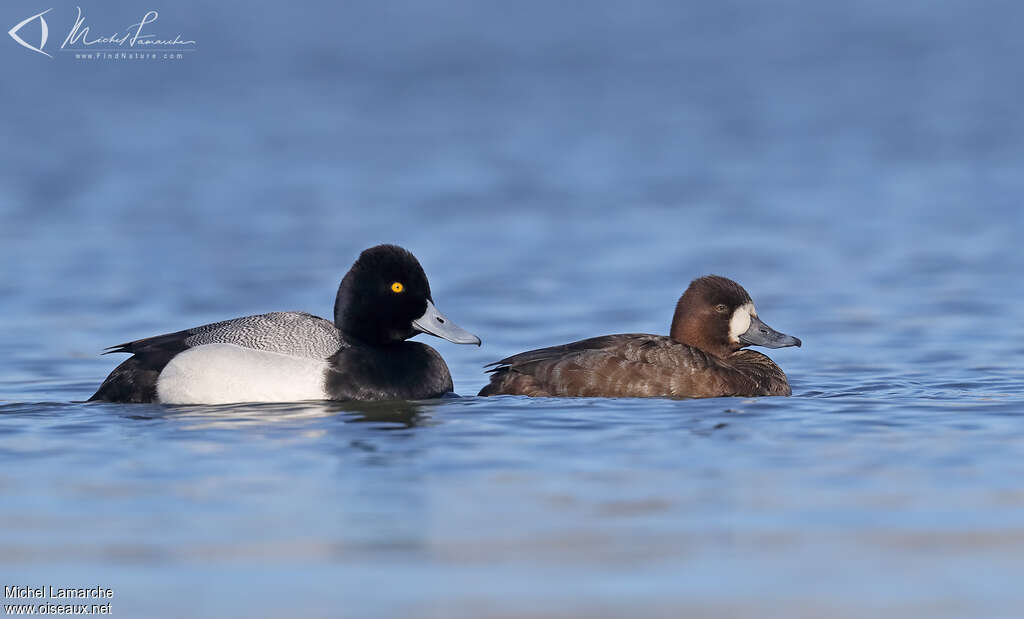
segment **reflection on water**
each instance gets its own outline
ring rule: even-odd
[[[358,402],[312,401],[292,403],[250,403],[218,405],[147,405],[112,407],[108,404],[89,404],[89,406],[102,406],[122,412],[123,417],[142,421],[167,420],[198,422],[194,429],[240,427],[283,423],[300,424],[305,421],[337,416],[346,423],[368,423],[379,429],[400,428],[410,428],[430,422],[424,411],[437,401],[416,402],[412,401]]]
[[[426,411],[429,404],[422,404],[414,402],[399,401],[397,402],[342,402],[330,403],[331,409],[339,412],[346,423],[366,423],[377,429],[383,430],[400,429],[407,429],[431,423],[431,418]]]

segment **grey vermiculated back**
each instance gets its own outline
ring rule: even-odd
[[[325,359],[339,350],[344,345],[340,332],[330,321],[302,312],[275,312],[227,320],[189,329],[190,334],[184,341],[190,347],[214,343],[228,343],[255,349],[308,358]]]

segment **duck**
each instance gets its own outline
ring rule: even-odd
[[[274,312],[231,319],[111,346],[104,353],[129,353],[133,356],[119,364],[107,377],[89,401],[180,404],[222,404],[246,402],[286,402],[306,400],[412,400],[436,398],[453,391],[453,381],[445,361],[433,347],[407,339],[423,332],[459,344],[481,344],[480,338],[455,324],[435,307],[426,273],[412,253],[400,246],[385,244],[363,250],[341,281],[335,299],[333,321],[299,311]]]
[[[490,380],[478,396],[517,395],[540,397],[595,397],[618,398],[632,397],[701,398],[733,396],[790,396],[792,391],[785,373],[766,355],[745,347],[754,345],[768,348],[801,347],[801,339],[773,330],[760,319],[750,296],[742,286],[727,277],[708,275],[693,280],[677,302],[668,336],[636,333],[599,336],[567,344],[523,352],[489,364]]]

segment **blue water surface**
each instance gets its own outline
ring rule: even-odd
[[[599,2],[555,6],[540,2],[248,3],[183,0],[164,7],[125,2],[80,5],[94,32],[121,30],[158,8],[153,33],[195,39],[195,49],[176,60],[79,59],[58,49],[80,6],[60,3],[48,14],[52,59],[5,39],[0,43],[0,360],[0,580],[4,585],[110,586],[115,617],[349,617],[1014,617],[1022,615],[1024,558],[1024,213],[1023,7],[1012,2]],[[380,242],[400,243],[420,257],[441,310],[485,341],[479,350],[420,336],[446,357],[460,397],[428,402],[178,406],[82,403],[120,359],[98,356],[105,346],[235,316],[285,309],[330,316],[337,284],[360,250]],[[675,301],[691,279],[709,272],[729,276],[748,288],[767,324],[803,339],[804,347],[770,351],[794,386],[791,398],[664,400],[478,398],[484,364],[522,350],[615,332],[667,333]],[[16,0],[0,6],[3,31],[47,6]]]

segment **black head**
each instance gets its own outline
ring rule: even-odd
[[[420,264],[409,251],[394,245],[379,245],[363,251],[343,279],[339,287],[334,308],[334,323],[343,333],[364,342],[378,345],[401,341],[421,332],[427,332],[457,343],[479,343],[479,339],[466,332],[440,314],[434,306],[428,280]]]
[[[799,339],[777,332],[760,321],[750,296],[744,288],[732,280],[714,275],[709,275],[694,280],[678,301],[670,332],[673,339],[719,357],[724,357],[747,345],[759,345],[771,348],[802,345]]]

